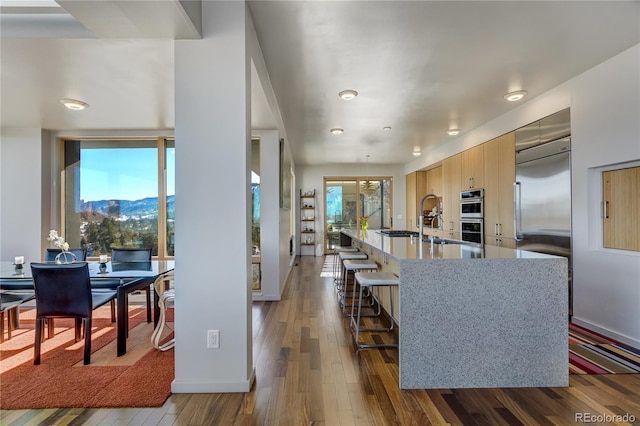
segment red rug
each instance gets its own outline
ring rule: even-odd
[[[73,407],[82,408],[131,407],[160,407],[169,396],[171,383],[174,378],[174,350],[163,352],[153,349],[150,343],[148,351],[133,365],[113,366],[82,365],[84,341],[74,343],[73,320],[55,320],[56,335],[42,343],[41,365],[33,365],[34,321],[28,312],[21,315],[20,329],[16,330],[12,339],[0,344],[0,409],[32,409]],[[92,338],[92,354],[117,338],[115,324],[110,322],[109,307],[94,310]],[[147,319],[144,309],[136,308],[130,311],[130,330]]]

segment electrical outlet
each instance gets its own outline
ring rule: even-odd
[[[207,348],[219,349],[219,343],[219,330],[208,330],[207,333]]]

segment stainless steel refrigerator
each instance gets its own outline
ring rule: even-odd
[[[516,244],[518,249],[562,256],[568,258],[569,274],[568,278],[569,304],[569,315],[572,315],[571,250],[571,175],[570,158],[571,144],[568,109],[547,118],[521,129],[520,135],[516,130],[516,171],[515,194],[515,220]],[[551,139],[559,135],[564,135],[557,139]]]

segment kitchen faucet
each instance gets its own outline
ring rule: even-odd
[[[421,213],[419,217],[420,225],[419,223],[420,242],[423,238],[424,220],[424,203],[427,199],[432,198],[436,198],[436,210],[437,212],[436,217],[438,220],[438,229],[443,229],[442,224],[442,211],[441,200],[436,194],[430,193],[423,197],[420,203],[420,211]],[[431,246],[432,251],[433,249],[433,241],[434,237],[432,232],[430,236]],[[433,223],[432,226],[433,229]]]

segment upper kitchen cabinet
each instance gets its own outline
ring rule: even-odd
[[[640,223],[638,219],[640,215],[640,166],[603,172],[603,244],[605,248],[640,251]]]
[[[470,189],[479,189],[484,187],[484,144],[483,144],[461,152],[461,182],[460,190],[463,191]]]
[[[426,174],[426,193],[430,193],[435,194],[442,197],[442,167],[438,166],[427,171]]]
[[[417,200],[418,204],[426,194],[434,194],[441,198],[442,198],[442,167],[438,166],[425,172],[425,189],[423,194]],[[435,212],[434,207],[436,207],[436,199],[431,197],[424,201],[422,213],[424,217],[424,225],[427,227],[438,228],[440,225],[435,215],[428,214],[433,211]]]
[[[490,141],[484,144],[484,222],[485,244],[515,248],[514,231],[514,191],[513,184],[515,180],[515,133],[511,132]]]
[[[457,154],[442,161],[442,197],[443,209],[442,213],[443,219],[443,236],[458,239],[459,237],[460,205],[461,171],[462,154]]]
[[[418,209],[417,204],[419,203],[423,196],[427,194],[426,189],[426,180],[427,172],[421,171],[417,171],[406,175],[406,221],[407,229],[417,229],[419,223],[418,220]]]

